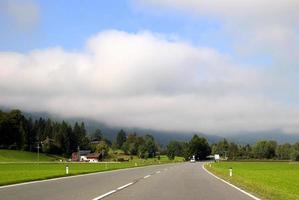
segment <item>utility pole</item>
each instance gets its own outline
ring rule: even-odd
[[[78,144],[77,151],[77,158],[78,156],[77,161],[80,161],[80,148]]]

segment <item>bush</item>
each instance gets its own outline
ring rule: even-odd
[[[130,160],[122,158],[118,158],[117,161],[120,162],[128,162]]]

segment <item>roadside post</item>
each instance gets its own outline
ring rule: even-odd
[[[69,173],[69,168],[67,164],[65,170],[67,176]]]
[[[230,167],[229,170],[229,176],[232,177],[232,167]]]

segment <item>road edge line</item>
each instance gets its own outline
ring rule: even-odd
[[[59,180],[75,178],[86,176],[94,175],[99,174],[106,173],[110,173],[120,171],[124,171],[137,169],[149,167],[153,167],[167,165],[176,164],[178,163],[165,163],[167,164],[150,165],[134,167],[118,169],[114,169],[105,171],[92,172],[83,174],[72,175],[68,176],[64,176],[53,178],[45,179],[41,180],[37,180],[24,182],[13,184],[6,185],[0,186],[0,189],[4,189],[7,188],[20,186],[25,185],[34,184],[38,183],[55,181]],[[184,163],[183,161],[182,163]]]
[[[215,178],[221,181],[234,188],[235,189],[236,189],[246,195],[256,200],[263,200],[242,189],[232,184],[217,176],[211,172],[207,170],[204,166],[206,164],[203,164],[202,167],[204,170],[206,172]]]

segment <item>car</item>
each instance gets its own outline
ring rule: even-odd
[[[195,159],[193,157],[190,161],[191,163],[195,163]]]

